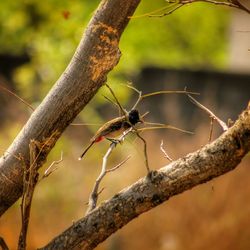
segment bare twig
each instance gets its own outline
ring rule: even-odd
[[[178,2],[184,5],[187,4],[198,2],[202,2],[211,3],[217,5],[221,5],[225,6],[239,9],[244,11],[248,13],[249,14],[250,14],[250,10],[248,9],[244,6],[237,0],[228,1],[224,1],[208,0],[178,0]]]
[[[175,2],[177,1],[171,1],[173,2],[168,1],[169,5],[163,7],[147,13],[140,15],[132,16],[128,18],[134,19],[136,18],[151,17],[162,17],[170,14],[182,6],[182,4]],[[154,14],[156,13],[163,12],[161,11],[166,11],[165,13],[161,14]],[[172,8],[174,9],[171,9]]]
[[[208,0],[178,0],[183,4],[187,4],[197,2],[204,2],[211,3],[217,5],[224,5],[224,6],[236,8],[244,11],[250,14],[250,10],[248,9],[239,2],[241,1],[235,0],[224,1]]]
[[[106,85],[107,89],[108,88],[115,100],[120,109],[121,113],[125,116],[127,115],[127,111],[123,108],[116,96],[114,92],[111,87],[107,84]]]
[[[142,95],[141,99],[148,97],[155,96],[153,95],[168,94],[185,94],[196,95],[200,95],[200,93],[187,91],[185,90],[180,90],[174,91],[176,90],[171,91],[167,91],[163,90],[164,91],[158,91]]]
[[[133,18],[154,17],[163,17],[171,14],[178,9],[185,5],[198,2],[202,2],[225,6],[239,9],[248,13],[249,14],[250,14],[250,10],[246,8],[246,7],[237,0],[222,1],[210,0],[169,0],[171,1],[166,1],[167,3],[167,5],[162,8],[140,15],[134,16],[129,17],[129,18]],[[158,14],[156,13],[160,13],[163,12],[162,14]]]
[[[165,158],[166,158],[171,162],[174,160],[168,155],[166,151],[163,147],[163,140],[162,140],[160,145],[160,149],[163,153]]]
[[[99,126],[103,124],[101,123],[72,123],[69,125],[74,126]]]
[[[238,8],[238,5],[228,1],[224,1],[208,0],[176,0],[179,2],[183,4],[188,4],[198,2],[204,2],[211,3],[217,5],[222,5],[230,7]]]
[[[138,95],[137,101],[136,102],[133,106],[132,109],[135,109],[141,100],[142,92],[143,91],[140,91],[136,88],[130,84],[127,84],[126,86],[131,89],[135,91]]]
[[[196,100],[191,96],[188,93],[188,96],[193,103],[203,110],[211,116],[209,117],[211,117],[218,122],[218,124],[222,127],[223,131],[227,131],[228,129],[228,127],[225,122],[224,122],[220,119],[211,111]]]
[[[148,15],[148,17],[163,17],[171,14],[178,9],[184,5],[185,4],[179,3],[175,3],[177,4],[172,4],[172,5],[165,8],[165,10],[169,9],[171,9],[166,12],[162,14],[157,15],[157,14],[152,15]]]
[[[115,171],[117,169],[127,162],[130,158],[132,156],[128,155],[130,156],[126,156],[128,157],[126,158],[121,162],[114,167],[110,169],[107,169],[106,172],[107,173]]]
[[[118,108],[120,112],[120,106],[118,104],[108,97],[103,95],[103,97],[107,100],[112,104]]]
[[[164,94],[186,94],[195,95],[199,95],[199,93],[195,92],[188,91],[184,90],[180,90],[174,91],[176,90],[170,91],[164,91],[166,90],[153,92],[146,94],[142,95],[142,91],[140,91],[136,88],[130,84],[126,84],[127,87],[133,90],[138,94],[138,98],[132,109],[135,109],[141,100],[145,98],[157,95]]]
[[[114,171],[124,164],[130,157],[128,157],[120,163],[114,167],[110,169],[107,169],[107,162],[108,158],[119,141],[123,141],[128,134],[134,129],[132,127],[126,131],[115,141],[114,141],[111,143],[109,148],[103,158],[101,173],[100,174],[96,180],[93,188],[89,198],[88,207],[86,214],[87,214],[95,208],[97,203],[99,192],[99,187],[102,180],[105,176],[108,173]]]
[[[21,204],[21,216],[22,222],[21,231],[19,237],[18,246],[18,250],[25,250],[26,248],[26,243],[28,227],[29,223],[31,206],[34,192],[36,184],[37,184],[39,174],[38,173],[38,167],[36,163],[37,153],[37,145],[35,141],[31,140],[29,145],[30,149],[30,165],[26,170],[26,166],[24,167],[23,184],[23,192]]]
[[[27,167],[24,163],[23,185],[23,191],[21,203],[21,219],[22,223],[18,244],[18,250],[24,250],[26,249],[26,245],[27,235],[30,217],[30,213],[33,197],[34,191],[39,178],[39,174],[38,171],[39,167],[38,163],[38,159],[41,154],[45,148],[50,142],[54,135],[54,133],[52,133],[48,140],[45,141],[42,145],[42,147],[40,142],[34,140],[30,140],[29,148],[30,150],[30,163]]]
[[[0,86],[0,90],[1,89],[12,95],[17,98],[17,99],[23,103],[27,106],[33,111],[35,110],[29,103],[22,98],[20,97],[16,94],[10,90],[5,87],[4,88],[1,84]]]
[[[211,116],[210,127],[209,139],[208,142],[210,143],[212,139],[213,130],[214,120],[216,120],[212,117]]]
[[[137,131],[145,131],[149,130],[162,129],[169,129],[176,130],[181,132],[190,134],[194,134],[193,132],[185,130],[175,127],[171,125],[164,124],[158,123],[145,122],[145,124],[149,124],[156,125],[158,126],[146,127],[142,128],[138,128]]]
[[[46,178],[59,168],[59,166],[54,166],[60,164],[63,160],[63,151],[61,152],[61,156],[60,160],[54,161],[51,163],[49,167],[45,170],[44,174],[40,180],[40,181],[45,178]]]
[[[9,250],[9,249],[5,241],[1,236],[0,238],[0,246],[2,249],[3,250]]]
[[[150,173],[150,169],[149,164],[147,150],[147,145],[146,141],[139,133],[139,131],[135,130],[135,132],[138,138],[143,142],[144,146],[144,150],[145,164],[146,168],[148,173]]]

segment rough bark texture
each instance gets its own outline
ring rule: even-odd
[[[139,180],[131,186],[122,191],[109,200],[104,202],[98,207],[83,218],[75,223],[69,228],[50,242],[48,245],[41,249],[45,250],[52,249],[92,249],[120,228],[136,217],[167,200],[171,197],[195,186],[234,169],[240,162],[246,153],[250,151],[250,105],[247,110],[243,112],[235,125],[213,142],[205,146],[199,150],[184,157],[162,168],[158,171],[153,171],[151,179],[146,177]]]
[[[71,61],[67,68],[48,94],[40,105],[31,116],[27,123],[21,131],[0,161],[0,216],[22,195],[23,169],[22,164],[29,165],[29,145],[31,138],[42,143],[47,141],[47,144],[40,156],[37,163],[39,167],[43,164],[48,154],[65,129],[90,100],[106,80],[107,74],[118,62],[120,57],[120,52],[118,46],[121,35],[129,20],[127,16],[131,16],[141,0],[103,0],[89,24]],[[17,156],[23,160],[20,160],[13,156]]]

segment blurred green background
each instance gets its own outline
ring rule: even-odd
[[[247,184],[247,176],[246,167],[249,163],[249,156],[243,166],[230,174],[178,196],[161,206],[135,220],[98,247],[98,249],[161,249],[165,250],[196,249],[248,249],[250,245],[250,233],[246,222],[250,215],[250,205],[243,203],[250,193],[250,188]],[[76,0],[72,1],[60,0],[42,1],[30,0],[0,1],[1,14],[0,19],[0,84],[12,90],[36,108],[67,66],[80,40],[86,26],[98,5],[99,1]],[[129,103],[133,92],[122,84],[137,78],[145,67],[158,67],[162,68],[219,71],[227,71],[229,64],[229,30],[232,14],[230,9],[208,4],[199,3],[186,6],[166,17],[138,17],[143,14],[148,13],[166,6],[166,2],[162,0],[152,1],[143,0],[139,7],[129,24],[122,37],[120,45],[122,57],[118,65],[109,75],[108,81],[125,107]],[[32,210],[28,241],[29,249],[34,249],[43,245],[84,214],[87,200],[95,179],[99,172],[102,157],[108,146],[107,141],[93,149],[81,163],[76,160],[97,126],[69,126],[50,154],[46,165],[41,172],[59,157],[63,150],[63,161],[59,169],[51,176],[39,184],[36,190]],[[116,153],[110,158],[110,165],[115,164],[127,156],[129,151],[133,156],[129,163],[107,177],[102,185],[105,188],[99,200],[107,199],[145,174],[142,146],[133,136],[123,145],[118,147]],[[151,168],[158,168],[167,163],[159,149],[154,146],[159,144],[161,138],[167,134],[166,146],[171,156],[175,159],[204,145],[207,141],[209,130],[209,118],[197,126],[196,134],[192,137],[175,133],[166,132],[159,134],[152,132],[145,135],[149,142],[150,162],[158,163]],[[0,144],[1,154],[9,146],[32,112],[26,106],[2,90],[0,96],[0,113],[1,117]],[[103,88],[78,117],[75,122],[85,122],[100,123],[118,114],[115,109],[107,114],[103,107],[111,106],[103,96],[109,93]],[[0,235],[5,238],[11,249],[15,249],[20,228],[19,200],[0,220]],[[218,127],[215,133],[222,133]]]
[[[68,64],[86,26],[99,2],[100,1],[45,1],[28,0],[24,1],[1,1],[0,5],[2,12],[0,19],[1,29],[0,46],[0,53],[21,56],[28,56],[30,61],[16,68],[12,76],[17,89],[21,94],[32,102],[40,102]],[[145,17],[132,19],[122,38],[120,47],[123,55],[119,64],[109,76],[112,82],[126,80],[123,74],[130,75],[140,72],[141,68],[147,65],[198,68],[225,68],[227,59],[227,45],[226,40],[227,28],[230,12],[225,9],[206,4],[194,4],[191,6],[187,6],[164,18],[151,18]],[[166,5],[165,1],[142,1],[135,16],[158,9]]]

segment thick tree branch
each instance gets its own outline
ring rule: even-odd
[[[225,132],[215,141],[205,146],[199,150],[171,163],[157,171],[154,171],[151,178],[146,177],[139,180],[131,186],[126,188],[109,200],[104,202],[98,207],[89,213],[87,216],[76,222],[69,228],[50,242],[48,245],[41,249],[45,250],[52,249],[92,249],[116,231],[141,214],[149,210],[167,200],[171,197],[197,185],[203,183],[232,170],[238,165],[246,153],[250,151],[250,104],[245,112],[243,112],[235,124]]]
[[[44,162],[48,154],[64,130],[91,99],[101,86],[105,83],[108,72],[118,63],[120,56],[120,52],[118,46],[121,35],[129,20],[128,16],[132,15],[141,0],[103,0],[89,24],[70,63],[62,75],[40,105],[34,112],[24,127],[9,148],[7,153],[0,159],[0,216],[21,196],[23,187],[23,170],[22,163],[29,164],[29,143],[32,139],[42,143],[53,135],[51,143],[44,148],[37,161],[37,166],[40,167]],[[19,160],[12,155],[19,156],[23,160]]]

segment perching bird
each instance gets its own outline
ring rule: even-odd
[[[130,128],[134,125],[140,122],[143,122],[140,117],[138,110],[133,109],[129,112],[127,118],[125,115],[120,117],[115,118],[107,122],[102,126],[99,128],[95,135],[91,138],[90,143],[79,158],[80,161],[83,157],[92,146],[95,143],[102,141],[104,138],[109,139],[113,139],[120,135],[125,131]]]

